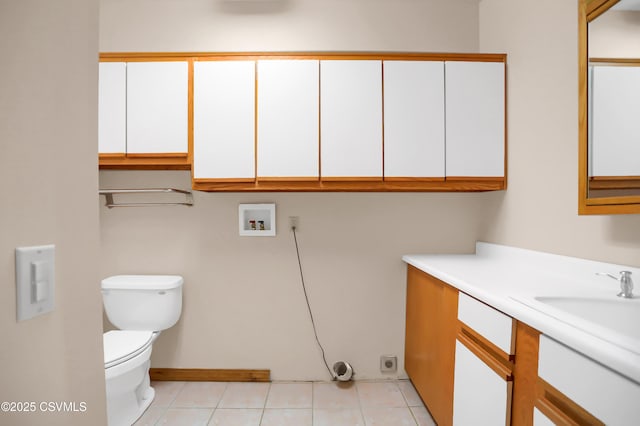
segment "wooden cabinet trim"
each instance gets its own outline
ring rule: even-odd
[[[128,169],[151,170],[157,170],[161,169],[168,170],[191,170],[191,161],[188,153],[144,154],[123,154],[99,154],[99,169]]]
[[[475,181],[472,177],[460,182],[421,180],[401,180],[349,181],[343,180],[339,181],[323,180],[303,181],[299,180],[285,182],[259,178],[258,181],[244,182],[232,179],[224,182],[211,179],[193,179],[192,184],[193,190],[208,191],[257,192],[263,191],[274,192],[318,192],[322,191],[345,192],[478,192],[503,190],[506,186],[505,180],[497,182]]]
[[[190,59],[199,60],[253,60],[276,59],[307,59],[330,60],[399,60],[408,61],[412,60],[419,61],[466,61],[489,62],[506,62],[506,54],[468,53],[442,53],[436,52],[432,53],[416,52],[374,52],[370,53],[356,52],[103,52],[99,54],[100,61],[105,62],[162,61],[182,61]]]
[[[538,376],[538,362],[539,340],[540,333],[535,329],[521,322],[516,321],[515,351],[516,357],[514,364],[514,386],[512,408],[512,426],[533,426],[533,411],[536,399],[536,388]]]
[[[557,389],[542,379],[538,378],[536,389],[537,398],[535,406],[550,419],[557,424],[578,425],[604,426],[605,424],[590,413],[567,397]]]
[[[491,342],[479,334],[462,322],[458,320],[458,328],[457,339],[472,352],[505,381],[513,381],[513,368],[512,355],[507,354]]]
[[[640,188],[640,176],[593,176],[589,178],[589,188],[593,190],[602,189],[628,189],[632,188],[636,189]]]

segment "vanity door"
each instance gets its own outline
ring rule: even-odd
[[[515,329],[515,321],[510,317],[479,301],[460,292],[458,308],[458,332],[456,341],[454,385],[453,425],[511,425],[511,414],[513,379],[513,362],[515,351],[514,337]]]

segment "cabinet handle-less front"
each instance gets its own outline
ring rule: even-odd
[[[513,381],[513,357],[503,352],[474,331],[461,321],[459,321],[459,331],[457,335],[457,339],[480,359],[505,381]]]

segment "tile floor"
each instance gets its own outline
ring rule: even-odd
[[[154,402],[135,425],[218,426],[380,426],[436,426],[412,385],[408,380],[391,381],[360,381],[343,383],[333,382],[250,383],[194,382],[152,382],[157,393]]]

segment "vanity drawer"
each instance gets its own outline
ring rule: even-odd
[[[625,425],[638,424],[638,401],[640,401],[640,385],[632,381],[585,356],[544,335],[540,335],[538,376],[560,392],[570,400],[606,424]]]
[[[460,292],[458,304],[458,319],[466,325],[509,355],[514,354],[515,346],[515,339],[513,338],[515,330],[515,322],[512,318],[493,308],[469,296],[464,293]]]

